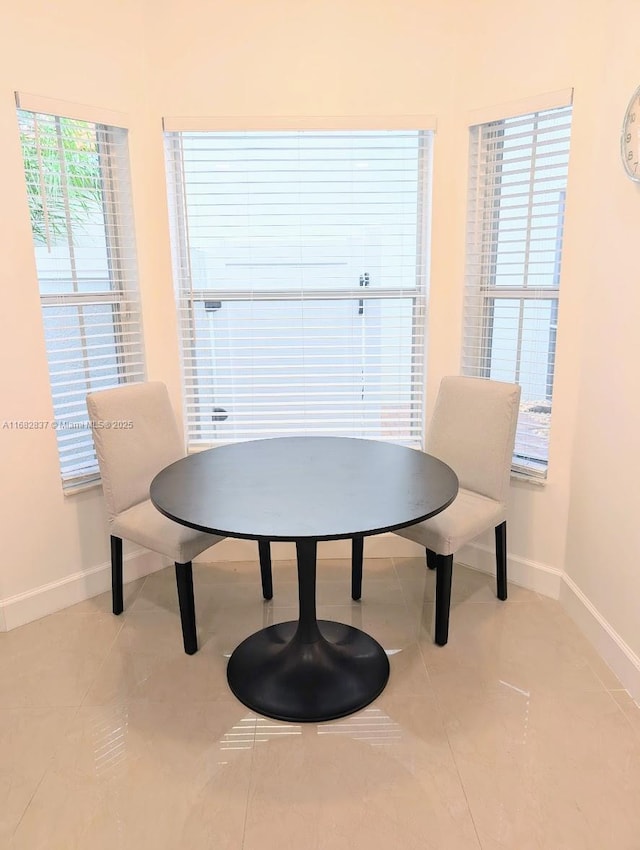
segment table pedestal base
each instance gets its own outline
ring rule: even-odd
[[[248,637],[232,652],[227,671],[228,682],[232,691],[241,702],[258,713],[280,720],[296,722],[320,722],[346,716],[368,705],[383,691],[389,676],[389,661],[381,645],[367,634],[353,627],[332,621],[319,620],[320,637],[310,642],[303,641],[298,634],[298,622],[286,622],[271,626]]]

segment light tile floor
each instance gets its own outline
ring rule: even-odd
[[[449,645],[441,649],[432,643],[434,575],[427,572],[422,559],[369,559],[365,564],[363,602],[351,603],[347,562],[321,560],[318,571],[319,616],[359,625],[379,640],[390,654],[391,674],[387,688],[371,706],[348,718],[326,724],[287,724],[256,716],[231,696],[224,676],[228,655],[242,638],[263,626],[297,617],[297,582],[293,562],[274,563],[274,601],[261,601],[258,563],[195,566],[200,652],[191,658],[183,654],[172,568],[126,586],[125,614],[113,618],[107,594],[0,636],[0,848],[14,850],[282,850],[390,850],[640,850],[640,711],[557,603],[512,585],[507,603],[495,600],[492,578],[456,565]]]

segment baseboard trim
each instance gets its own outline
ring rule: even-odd
[[[370,558],[399,557],[411,557],[422,553],[425,549],[414,542],[390,532],[366,537],[364,545],[364,556]],[[198,562],[211,563],[258,560],[258,547],[255,541],[230,538],[226,538],[194,560]],[[318,559],[351,558],[351,540],[321,541],[318,545]],[[271,542],[271,555],[273,560],[294,560],[296,556],[295,543]]]
[[[635,701],[640,703],[640,659],[570,577],[564,574],[560,596],[560,603],[589,640]]]
[[[69,607],[111,589],[111,569],[109,561],[92,568],[74,573],[61,579],[0,600],[0,632],[8,631]],[[253,541],[227,538],[195,560],[212,564],[212,562],[258,560],[257,542]],[[422,551],[420,546],[391,533],[367,538],[365,552],[367,558],[395,557],[411,556]],[[164,568],[168,563],[167,559],[137,546],[124,556],[124,582],[132,581]],[[348,539],[319,543],[318,558],[349,558],[351,554],[351,543]],[[296,559],[295,544],[274,542],[272,546],[272,560]]]
[[[508,580],[520,586],[556,600],[559,599],[563,573],[558,569],[508,553],[508,564],[507,568]],[[473,569],[495,575],[496,568],[495,557],[495,549],[481,544],[474,543],[463,547],[456,555],[455,560]]]
[[[25,592],[0,600],[0,630],[7,631],[78,603],[111,589],[111,567],[109,561],[84,571],[80,571],[54,582],[48,583]],[[159,555],[137,547],[124,556],[124,580],[128,583],[163,568],[167,563]]]
[[[555,599],[559,599],[562,572],[554,568],[509,554],[508,559],[509,581]],[[396,558],[424,556],[424,547],[408,539],[392,533],[383,534],[365,537],[364,556],[370,558]],[[227,538],[195,560],[209,563],[257,560],[257,544],[253,541]],[[495,549],[479,544],[470,544],[456,553],[456,561],[477,570],[495,574]],[[342,558],[347,559],[351,557],[351,540],[337,540],[318,543],[318,559]],[[273,542],[271,546],[272,560],[292,560],[296,558],[295,543]]]
[[[509,581],[559,601],[635,700],[640,703],[640,659],[596,608],[573,580],[560,570],[510,554],[508,558]],[[85,571],[80,571],[64,578],[16,595],[0,600],[0,632],[10,630],[110,590],[111,584],[110,562],[106,562]],[[423,554],[423,547],[405,538],[389,533],[365,538],[365,557],[373,558],[392,557],[412,557]],[[257,544],[252,541],[227,538],[196,560],[208,562],[258,560]],[[166,559],[152,552],[138,548],[125,554],[124,578],[127,583],[166,567]],[[457,552],[456,561],[481,572],[495,574],[495,551],[490,547],[479,544],[470,544]],[[348,539],[319,543],[318,558],[350,558],[352,544]],[[272,544],[272,559],[277,560],[295,559],[295,544],[277,542]]]

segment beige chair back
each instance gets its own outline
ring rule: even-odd
[[[148,499],[150,483],[156,474],[166,466],[184,456],[184,448],[166,387],[161,381],[121,385],[115,388],[87,394],[87,407],[93,426],[93,437],[99,464],[107,512],[111,519],[127,509]]]
[[[513,453],[520,398],[520,385],[480,378],[450,376],[442,379],[427,436],[426,451],[447,463],[457,473],[461,487],[502,502],[506,499]]]

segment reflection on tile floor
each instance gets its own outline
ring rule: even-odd
[[[640,850],[640,711],[557,603],[513,586],[507,603],[495,600],[492,578],[456,565],[449,645],[441,649],[432,643],[434,574],[428,573],[421,558],[367,560],[362,602],[351,603],[348,562],[321,561],[318,570],[318,615],[360,626],[378,639],[389,653],[392,674],[386,690],[372,705],[352,716],[326,724],[290,724],[259,717],[234,699],[226,684],[226,663],[231,650],[250,632],[297,615],[296,573],[293,562],[274,563],[274,600],[262,601],[257,563],[197,565],[195,575],[200,652],[191,658],[183,654],[172,568],[127,585],[125,614],[115,619],[105,595],[0,636],[0,850],[268,850],[290,846],[303,850],[505,850]]]

